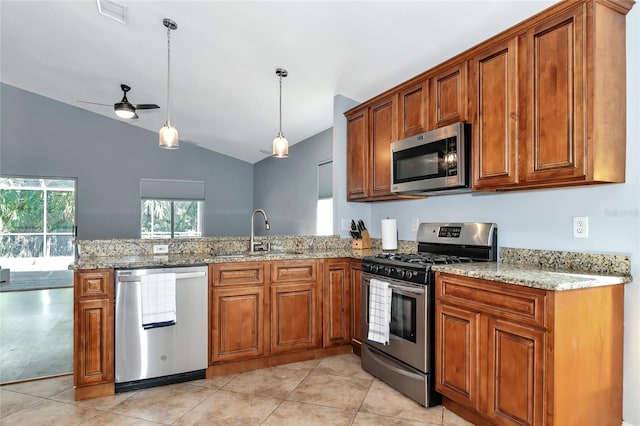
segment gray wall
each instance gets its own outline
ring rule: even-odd
[[[283,159],[268,158],[254,164],[254,187],[253,204],[255,208],[263,208],[267,213],[271,226],[270,235],[316,235],[316,209],[318,193],[318,163],[332,158],[332,129],[328,129],[289,147],[289,158]],[[261,235],[265,234],[260,219],[256,219],[256,234]],[[247,217],[247,226],[249,226],[249,217]]]
[[[140,238],[140,177],[205,181],[206,194],[204,223],[206,236],[248,235],[248,219],[253,203],[253,164],[226,156],[183,142],[177,152],[158,148],[157,133],[80,109],[2,83],[0,90],[0,174],[9,175],[77,178],[78,226],[78,239]]]

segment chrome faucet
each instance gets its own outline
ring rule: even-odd
[[[257,209],[252,212],[251,218],[251,224],[250,247],[250,252],[255,252],[255,247],[263,245],[263,242],[255,242],[254,225],[254,220],[256,213],[260,213],[263,215],[265,223],[265,230],[269,230],[270,226],[266,212],[262,209]]]

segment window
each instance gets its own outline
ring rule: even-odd
[[[32,258],[65,257],[74,255],[73,241],[75,229],[75,179],[0,178],[0,256],[10,258]]]
[[[156,238],[202,237],[202,218],[203,202],[194,200],[155,200],[147,199],[141,201],[141,238]]]
[[[333,181],[332,176],[332,160],[322,161],[318,166],[318,195],[316,215],[316,235],[333,235],[333,209],[332,186]]]
[[[205,189],[204,182],[198,181],[171,180],[163,179],[149,179],[143,178],[140,183],[141,205],[141,238],[164,238],[197,237],[203,237],[203,216]]]

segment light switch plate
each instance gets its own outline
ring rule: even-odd
[[[342,219],[341,222],[341,230],[344,231],[348,231],[350,228],[350,223],[349,219]]]
[[[168,252],[168,245],[162,245],[158,244],[153,246],[153,253],[156,254],[167,254]]]
[[[418,231],[419,226],[420,222],[418,218],[413,218],[412,221],[412,231]]]

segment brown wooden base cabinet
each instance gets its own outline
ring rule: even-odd
[[[214,264],[209,265],[210,295],[209,305],[210,319],[210,363],[222,361],[235,361],[263,356],[265,352],[265,337],[268,332],[268,323],[265,325],[265,313],[268,309],[268,305],[265,299],[268,269],[263,262],[243,262]]]
[[[550,291],[442,273],[438,273],[436,283],[436,390],[443,395],[445,406],[477,425],[544,425],[619,426],[622,421],[623,299],[624,288],[622,284],[575,290]]]
[[[114,275],[112,269],[97,269],[95,270],[79,270],[74,272],[74,371],[75,399],[82,399],[109,395],[115,393],[114,350]]]
[[[349,344],[351,341],[351,332],[350,289],[351,273],[349,259],[327,259],[323,264],[323,290],[322,294],[323,302],[322,308],[323,312],[323,347],[328,347]]]
[[[362,260],[351,259],[350,264],[351,275],[350,278],[350,289],[351,301],[350,305],[351,313],[351,343],[354,353],[360,355],[361,349],[361,331],[360,327],[361,323],[361,291],[362,269]]]

